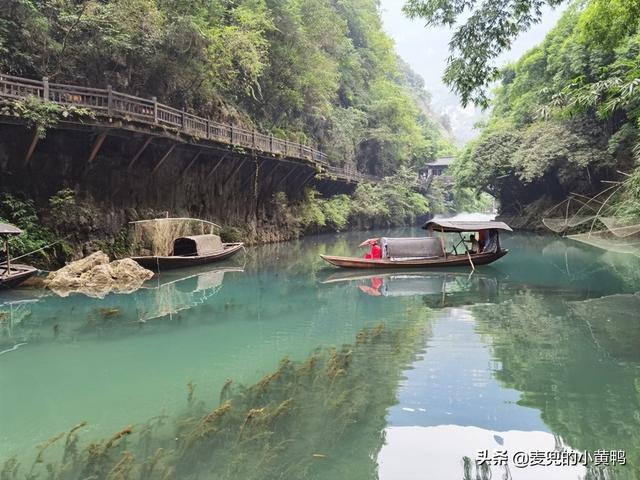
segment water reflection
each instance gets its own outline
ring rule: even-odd
[[[516,235],[504,239],[512,254],[470,276],[469,271],[351,272],[325,268],[317,253],[332,251],[347,254],[363,235],[355,233],[250,249],[244,272],[215,269],[162,277],[134,295],[112,295],[101,301],[76,296],[69,298],[0,298],[9,323],[2,323],[5,349],[28,342],[0,357],[0,452],[34,452],[33,446],[85,419],[90,423],[81,436],[83,443],[106,438],[131,422],[136,425],[126,444],[136,449],[136,465],[154,456],[145,451],[146,420],[164,411],[166,422],[151,446],[161,445],[173,454],[162,461],[168,466],[177,465],[204,478],[347,478],[352,479],[489,478],[473,465],[479,449],[576,450],[625,449],[630,466],[607,478],[636,479],[640,457],[640,335],[637,318],[640,284],[640,267],[626,258],[548,238]],[[183,448],[181,420],[196,428],[227,399],[239,406],[217,433],[207,429],[198,449]],[[597,476],[588,470],[510,469],[511,478],[571,478]],[[374,344],[367,341],[382,321],[387,337]],[[493,469],[493,478],[503,478],[507,471]],[[314,376],[298,375],[316,364]],[[119,449],[110,458],[114,463],[123,458]],[[236,390],[226,384],[233,377]]]
[[[220,267],[212,269],[188,269],[164,273],[144,284],[142,288],[131,294],[113,293],[102,299],[88,297],[79,294],[63,297],[34,290],[31,295],[29,290],[4,293],[0,300],[0,352],[11,352],[16,345],[44,341],[77,339],[84,336],[99,335],[113,335],[138,331],[143,323],[155,321],[157,327],[164,323],[171,323],[179,313],[201,305],[221,291],[225,276],[243,274],[244,270],[239,267]]]
[[[456,272],[414,272],[403,271],[379,273],[341,272],[330,275],[323,283],[327,284],[340,283],[348,283],[367,295],[375,297],[407,297],[422,296],[425,303],[433,308],[440,308],[478,303],[494,303],[498,301],[500,281],[505,279],[498,273],[494,274],[471,274]]]

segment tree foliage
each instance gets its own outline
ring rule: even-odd
[[[501,82],[496,91],[492,114],[479,139],[470,144],[455,166],[456,175],[463,185],[496,194],[502,199],[503,212],[515,213],[512,202],[534,203],[546,198],[540,205],[545,208],[573,193],[593,196],[608,186],[601,181],[616,180],[620,176],[618,171],[631,172],[636,166],[634,158],[639,158],[638,131],[640,119],[640,18],[637,14],[640,3],[635,0],[606,2],[599,0],[573,3],[541,44],[528,52],[519,60],[501,71]]]
[[[412,165],[451,149],[452,142],[429,108],[428,97],[418,77],[399,61],[389,37],[383,32],[377,0],[0,0],[0,72],[29,77],[49,77],[51,81],[115,88],[138,96],[155,96],[162,102],[220,120],[269,131],[296,141],[307,142],[326,151],[334,164],[351,165],[375,174],[390,174],[402,165]]]
[[[518,0],[496,1],[460,0],[407,0],[403,10],[412,18],[420,18],[425,20],[428,26],[444,26],[451,27],[458,25],[450,43],[451,52],[443,80],[460,96],[464,106],[471,102],[487,107],[489,100],[486,93],[487,88],[498,77],[499,71],[495,63],[496,57],[502,52],[507,50],[518,35],[540,21],[544,5],[556,6],[565,0]],[[459,23],[462,17],[464,22]]]

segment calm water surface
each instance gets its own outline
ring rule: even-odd
[[[73,466],[86,461],[90,442],[108,443],[110,467],[92,474],[112,478],[456,479],[487,478],[640,478],[640,289],[640,261],[552,237],[513,235],[502,239],[510,254],[491,266],[481,267],[470,277],[470,269],[416,272],[351,272],[325,267],[318,253],[361,253],[352,247],[373,232],[310,237],[298,242],[249,249],[247,257],[197,270],[164,273],[133,294],[94,299],[79,295],[62,298],[41,291],[0,292],[0,464],[16,459],[19,479],[26,477],[38,452],[36,446],[84,421],[86,425],[48,447],[32,471],[44,478],[87,478],[89,470]],[[586,452],[586,465],[516,467],[511,456],[516,453],[552,455]],[[627,465],[605,469],[594,465],[604,455],[598,450],[623,451]],[[491,456],[507,451],[509,465],[475,466],[479,450]],[[130,424],[134,433],[109,444],[108,438]],[[73,455],[64,452],[67,441],[75,441]],[[393,235],[421,233],[396,230]],[[164,453],[150,463],[160,447]]]

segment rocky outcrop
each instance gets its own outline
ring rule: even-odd
[[[72,293],[81,293],[91,297],[102,298],[112,292],[129,293],[138,289],[147,280],[153,277],[154,273],[142,267],[129,258],[110,262],[109,258],[103,251],[98,251],[82,259],[75,261],[56,271],[50,273],[45,281],[45,286],[61,296],[67,296]]]

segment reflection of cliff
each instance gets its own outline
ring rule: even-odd
[[[503,367],[495,374],[503,383],[522,392],[521,403],[540,410],[545,423],[571,447],[578,450],[621,449],[626,451],[629,465],[620,470],[620,478],[634,478],[640,468],[640,360],[637,347],[640,343],[640,329],[637,324],[638,295],[615,296],[581,302],[567,303],[560,298],[546,297],[524,292],[497,306],[473,306],[479,333],[490,336],[494,355]]]

